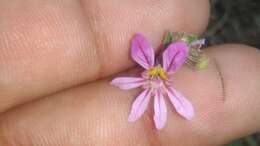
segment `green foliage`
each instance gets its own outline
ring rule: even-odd
[[[224,145],[226,146],[259,146],[257,142],[253,136],[249,136],[244,138],[243,138],[235,141],[229,144]]]

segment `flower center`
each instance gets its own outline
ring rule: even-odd
[[[148,74],[150,78],[154,78],[159,77],[164,80],[167,80],[168,78],[168,76],[166,72],[162,67],[158,66],[157,66],[153,68],[148,71]]]

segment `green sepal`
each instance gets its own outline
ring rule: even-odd
[[[194,58],[198,58],[200,56],[199,52],[195,49],[193,48],[189,48],[189,56]]]
[[[198,70],[202,70],[206,68],[207,68],[209,60],[207,59],[209,58],[207,58],[203,56],[204,57],[199,58],[199,61],[196,63],[195,68]]]
[[[172,32],[168,31],[165,36],[164,41],[163,39],[163,44],[164,48],[167,48],[169,44],[171,44],[173,40],[173,36]]]
[[[186,41],[189,45],[193,42],[199,39],[195,36],[193,35],[189,35],[186,37]]]

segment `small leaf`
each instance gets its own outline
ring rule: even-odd
[[[171,44],[173,40],[173,36],[172,32],[168,31],[163,41],[163,44],[164,48],[167,48],[169,44]]]

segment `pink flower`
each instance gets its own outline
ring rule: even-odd
[[[111,84],[121,89],[131,89],[139,87],[142,87],[144,90],[136,99],[132,105],[131,112],[128,119],[129,122],[133,122],[140,118],[145,111],[151,98],[154,98],[154,116],[153,118],[157,129],[161,129],[165,126],[167,118],[167,110],[165,101],[165,97],[168,97],[178,113],[182,116],[187,119],[191,119],[194,114],[193,106],[187,99],[173,88],[172,83],[171,76],[182,66],[185,61],[188,54],[188,45],[184,42],[179,42],[171,43],[162,54],[163,64],[156,63],[154,49],[150,45],[146,39],[140,34],[136,34],[133,39],[131,43],[131,58],[146,70],[141,74],[141,77],[119,77],[114,79]]]

